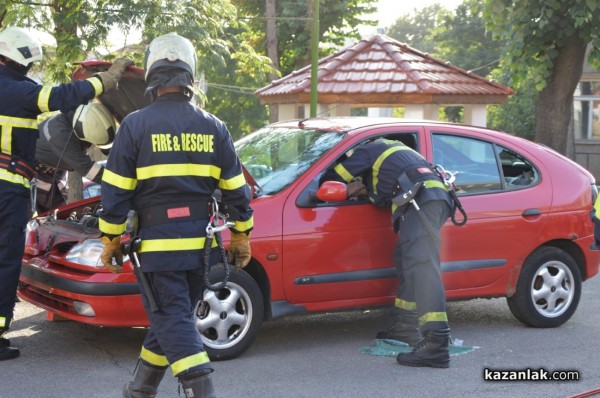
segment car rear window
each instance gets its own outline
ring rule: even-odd
[[[432,140],[435,164],[440,164],[446,169],[452,172],[457,172],[456,181],[460,194],[479,193],[498,191],[522,189],[535,184],[539,181],[539,174],[534,165],[521,155],[509,149],[491,142],[485,141],[463,136],[449,134],[433,133]]]

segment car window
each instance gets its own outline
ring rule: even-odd
[[[539,174],[533,165],[522,156],[508,149],[490,142],[467,137],[448,134],[434,133],[432,137],[433,157],[434,164],[439,164],[449,171],[457,173],[455,182],[458,188],[458,194],[481,193],[496,191],[518,189],[529,186],[537,182],[539,178]]]
[[[267,127],[239,140],[235,144],[236,150],[241,161],[256,181],[260,189],[257,195],[274,194],[286,188],[327,152],[345,137],[345,133],[317,130],[311,130],[299,128],[277,128]]]

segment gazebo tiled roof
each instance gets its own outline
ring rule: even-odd
[[[323,104],[338,103],[374,105],[411,104],[492,104],[503,103],[514,90],[432,57],[407,45],[382,34],[375,34],[320,60],[318,64],[318,102]],[[255,92],[264,104],[291,103],[310,103],[311,69],[309,65],[260,89]]]

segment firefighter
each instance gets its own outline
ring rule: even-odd
[[[75,171],[97,184],[101,183],[104,167],[92,159],[88,152],[92,146],[98,147],[103,153],[107,154],[114,139],[116,131],[115,119],[107,107],[98,102],[91,102],[88,104],[79,106],[74,112],[60,113],[40,123],[39,128],[39,135],[36,146],[36,165],[37,210],[41,213],[65,203],[65,179],[66,171]]]
[[[250,260],[249,234],[253,226],[250,190],[246,182],[229,132],[223,122],[192,103],[197,61],[195,49],[188,39],[172,33],[155,38],[147,47],[145,59],[145,79],[153,102],[148,106],[124,118],[108,158],[102,181],[102,209],[99,224],[105,246],[101,256],[104,267],[118,273],[122,262],[120,235],[124,233],[129,210],[135,210],[138,217],[138,235],[142,242],[137,252],[142,271],[137,275],[143,303],[149,319],[150,327],[142,346],[133,380],[124,386],[123,397],[154,397],[167,368],[177,377],[187,397],[214,397],[211,377],[212,367],[195,324],[194,307],[203,296],[204,245],[211,198],[219,188],[222,201],[240,213],[233,227],[228,255],[235,256],[236,269],[245,267]],[[214,256],[210,261],[217,261],[220,250],[208,250]]]
[[[445,292],[440,272],[440,230],[452,210],[453,202],[442,179],[420,154],[400,142],[377,138],[359,147],[347,158],[325,173],[321,181],[333,180],[348,183],[348,196],[353,197],[364,188],[370,201],[379,207],[391,207],[394,231],[399,235],[393,255],[399,279],[392,322],[388,330],[377,333],[377,338],[398,340],[413,346],[412,352],[399,354],[397,360],[401,365],[438,367],[445,368],[449,366],[449,328],[446,310]],[[392,200],[410,191],[415,184],[423,184],[414,198],[422,213],[418,215],[415,206],[409,203],[397,207]]]
[[[68,112],[76,109],[79,105],[87,102],[103,92],[115,88],[123,71],[131,61],[125,59],[117,60],[109,70],[98,74],[86,80],[55,86],[41,85],[26,76],[34,62],[42,60],[42,49],[40,43],[25,30],[18,27],[8,27],[0,32],[0,233],[0,360],[14,359],[20,355],[19,349],[11,346],[10,341],[3,337],[8,330],[12,321],[25,239],[24,231],[28,218],[28,208],[30,189],[30,182],[34,176],[36,139],[38,135],[37,116],[44,112],[57,110]]]

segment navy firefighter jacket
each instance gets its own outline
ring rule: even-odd
[[[370,201],[381,208],[390,206],[393,214],[394,227],[397,231],[397,221],[405,209],[399,209],[390,201],[394,195],[399,177],[405,172],[412,183],[423,181],[423,185],[415,199],[420,204],[433,200],[445,200],[451,208],[452,201],[445,185],[437,173],[433,172],[429,163],[417,152],[400,142],[386,139],[378,139],[360,146],[346,159],[327,172],[320,180],[336,180],[348,183],[357,177],[362,177],[362,181],[368,192]]]
[[[191,103],[187,97],[180,93],[169,93],[160,96],[150,105],[125,117],[122,122],[108,158],[102,181],[102,210],[100,214],[100,230],[106,235],[121,235],[125,230],[129,210],[135,210],[140,216],[140,228],[138,234],[142,241],[139,251],[142,268],[147,272],[189,270],[200,267],[205,240],[206,217],[187,219],[178,217],[177,212],[187,213],[195,206],[194,201],[209,200],[217,188],[222,192],[222,202],[239,211],[239,220],[235,221],[233,231],[239,233],[249,233],[253,226],[250,189],[245,180],[239,159],[235,151],[231,135],[222,121]],[[141,214],[159,208],[162,215],[164,208],[173,218],[159,224],[145,225],[141,222]]]
[[[97,77],[92,77],[86,80],[54,86],[38,84],[26,76],[22,75],[3,65],[0,65],[0,159],[0,180],[7,181],[28,188],[31,177],[10,166],[10,162],[24,164],[30,167],[35,167],[35,151],[38,134],[37,116],[42,113],[57,110],[66,112],[75,110],[79,105],[83,104],[102,93],[103,89],[101,80]]]

